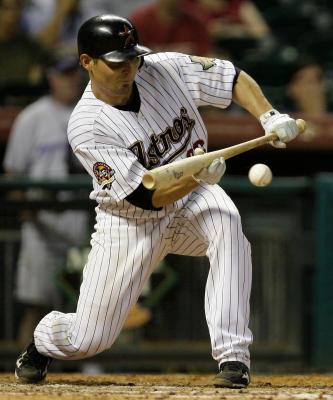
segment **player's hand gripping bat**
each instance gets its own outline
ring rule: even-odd
[[[181,178],[198,173],[201,169],[207,167],[215,159],[221,157],[228,159],[235,156],[252,149],[256,148],[269,142],[278,139],[278,135],[275,133],[264,136],[229,147],[201,155],[194,156],[167,164],[149,171],[145,173],[142,179],[142,183],[147,189],[152,190],[178,180]],[[299,133],[303,133],[306,129],[306,122],[301,119],[297,119],[296,122],[298,126]]]

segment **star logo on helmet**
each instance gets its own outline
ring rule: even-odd
[[[125,47],[126,47],[131,43],[137,44],[136,43],[136,41],[134,37],[134,29],[129,29],[127,25],[124,24],[124,32],[120,32],[119,35],[120,36],[127,36],[125,43]]]

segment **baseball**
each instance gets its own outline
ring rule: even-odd
[[[259,187],[263,187],[268,185],[271,182],[272,178],[272,174],[271,170],[267,165],[263,164],[254,164],[250,169],[248,175],[250,182],[254,185]]]

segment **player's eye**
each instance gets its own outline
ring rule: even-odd
[[[104,61],[107,66],[113,70],[115,70],[123,68],[124,66],[128,64],[133,65],[137,64],[140,59],[138,58],[134,58],[126,61],[120,62],[118,62]]]
[[[117,69],[121,67],[122,63],[110,62],[106,62],[106,64],[107,64],[109,68],[113,69]]]

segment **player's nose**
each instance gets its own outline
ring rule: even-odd
[[[131,64],[130,60],[128,60],[123,62],[122,61],[121,70],[125,73],[130,73],[132,68],[132,64]]]

